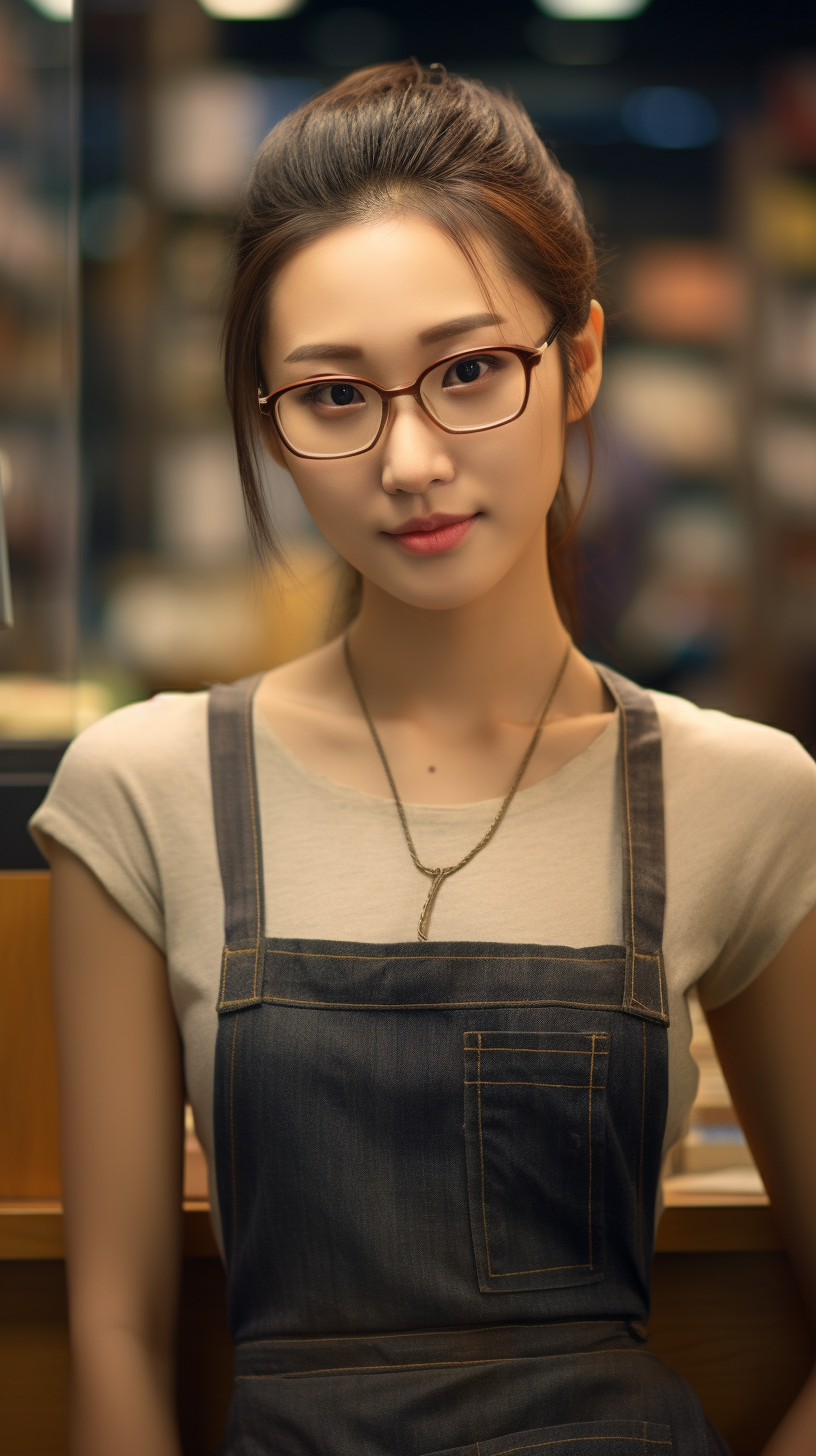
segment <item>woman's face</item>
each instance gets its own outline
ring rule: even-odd
[[[363,577],[404,602],[426,608],[450,608],[470,602],[495,586],[532,549],[538,553],[545,539],[545,521],[560,477],[564,444],[563,382],[557,348],[550,348],[533,370],[528,405],[520,417],[495,429],[467,434],[447,434],[407,395],[392,401],[385,430],[369,452],[341,459],[313,460],[292,455],[268,425],[267,443],[292,474],[309,511],[324,536]],[[539,303],[486,249],[479,257],[486,293],[457,247],[429,221],[410,214],[336,229],[299,251],[280,272],[271,295],[270,324],[263,355],[267,391],[320,374],[355,375],[390,389],[412,384],[426,366],[457,351],[505,344],[533,347],[541,343],[554,322]],[[583,341],[587,407],[597,390],[601,361],[595,333],[589,326]]]

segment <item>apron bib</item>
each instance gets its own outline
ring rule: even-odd
[[[265,937],[262,856],[252,728],[255,679],[211,690],[209,725],[214,814],[226,907],[215,1068],[214,1136],[237,1378],[221,1456],[535,1456],[700,1456],[725,1451],[688,1386],[646,1350],[641,1323],[648,1318],[655,1203],[666,1117],[668,1004],[662,954],[665,883],[660,730],[649,695],[609,670],[599,668],[620,709],[624,945],[572,947],[476,942],[356,943]]]

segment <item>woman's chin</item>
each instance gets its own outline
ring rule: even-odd
[[[407,558],[395,568],[384,570],[381,562],[359,563],[358,568],[365,583],[410,607],[431,611],[449,611],[466,607],[488,594],[505,576],[511,564],[497,561],[490,563],[437,558],[427,559]]]

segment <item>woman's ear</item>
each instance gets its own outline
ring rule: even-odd
[[[582,331],[574,337],[574,346],[579,374],[577,398],[568,402],[567,423],[574,423],[586,414],[594,402],[598,392],[602,375],[602,351],[604,320],[603,309],[597,301],[593,300],[590,307],[590,316]]]

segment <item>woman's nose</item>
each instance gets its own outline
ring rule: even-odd
[[[401,492],[421,494],[435,484],[449,483],[455,477],[455,465],[447,447],[445,436],[424,412],[416,401],[409,397],[402,397],[391,401],[389,416],[382,440],[382,486],[389,493],[396,494]]]

